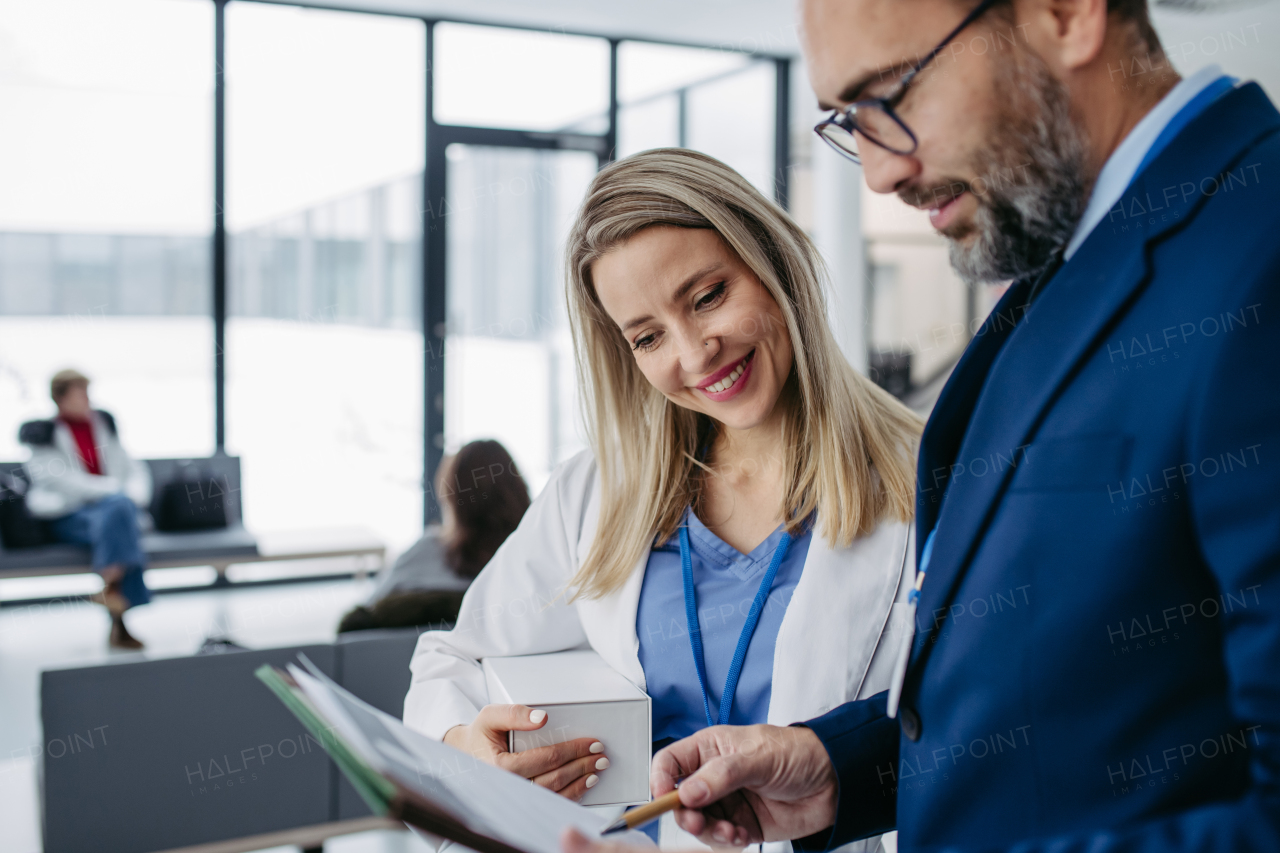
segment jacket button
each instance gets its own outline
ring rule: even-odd
[[[916,712],[912,709],[908,707],[902,707],[899,711],[901,729],[906,737],[913,742],[919,741],[921,730],[921,722]]]

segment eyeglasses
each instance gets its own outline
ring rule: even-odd
[[[914,153],[918,144],[916,136],[894,110],[904,97],[910,85],[924,67],[955,39],[960,33],[1000,0],[984,0],[931,51],[904,74],[895,89],[886,97],[874,97],[857,101],[842,109],[835,110],[831,116],[815,126],[815,132],[834,149],[856,163],[860,162],[858,136],[894,153],[904,155]]]

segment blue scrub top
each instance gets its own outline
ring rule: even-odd
[[[678,535],[673,535],[667,543],[651,551],[644,576],[636,623],[639,640],[639,656],[652,702],[652,732],[655,743],[686,737],[706,727],[704,706],[688,635]],[[762,579],[785,530],[781,525],[746,556],[711,532],[688,507],[681,524],[688,524],[692,565],[712,716],[718,718],[721,694],[741,632]],[[802,572],[812,534],[812,522],[792,542],[776,576],[747,653],[730,714],[730,725],[766,723],[770,701],[774,651],[780,624]]]

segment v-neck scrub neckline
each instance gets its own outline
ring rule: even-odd
[[[678,535],[649,552],[636,620],[640,659],[652,705],[654,742],[687,736],[707,726],[703,701],[687,630]],[[719,538],[687,507],[681,523],[687,525],[712,716],[718,716],[722,689],[748,612],[784,530],[781,525],[746,555]],[[745,658],[730,715],[730,724],[741,725],[766,722],[771,694],[774,650],[779,628],[803,568],[812,535],[812,524],[792,541],[776,575]]]
[[[779,526],[747,555],[724,541],[707,527],[687,506],[682,523],[688,527],[691,544],[696,552],[700,551],[704,562],[710,567],[730,571],[741,580],[758,580],[766,569],[784,531],[783,524]]]

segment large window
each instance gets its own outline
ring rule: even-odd
[[[434,27],[435,69],[435,119],[439,124],[544,131],[569,130],[585,133],[604,133],[608,128],[609,86],[609,42],[598,38],[441,22]]]
[[[425,26],[417,20],[252,3],[233,3],[226,11],[228,301],[227,346],[227,450],[242,457],[244,506],[247,526],[258,530],[358,526],[375,530],[397,549],[412,543],[422,526],[422,337],[420,332],[421,176],[423,165]]]
[[[0,459],[23,458],[15,436],[20,421],[52,414],[48,378],[60,368],[74,366],[92,377],[91,395],[96,405],[115,414],[125,444],[139,457],[207,454],[213,450],[213,382],[209,236],[212,225],[213,5],[203,0],[41,0],[0,0],[0,194]]]
[[[730,51],[242,0],[0,0],[0,397],[0,459],[23,458],[15,436],[21,420],[51,414],[47,380],[61,367],[75,366],[92,376],[95,402],[117,415],[126,444],[140,457],[195,456],[224,450],[241,457],[245,522],[254,531],[349,526],[371,528],[395,550],[410,543],[436,513],[428,488],[439,457],[476,438],[497,438],[508,446],[537,492],[553,467],[584,445],[562,271],[563,242],[589,180],[610,159],[661,145],[695,148],[727,161],[768,195],[782,197],[787,145],[776,125],[786,61]]]
[[[564,297],[563,248],[574,214],[597,167],[596,157],[588,153],[456,145],[449,146],[448,288],[449,334],[446,346],[446,440],[449,451],[476,438],[495,438],[504,443],[535,490],[539,489],[553,467],[586,445],[580,426],[573,355]]]
[[[659,147],[685,147],[702,151],[731,165],[771,199],[775,194],[775,124],[777,81],[774,61],[734,52],[625,41],[618,47],[619,99],[618,156],[624,157],[642,150]]]

